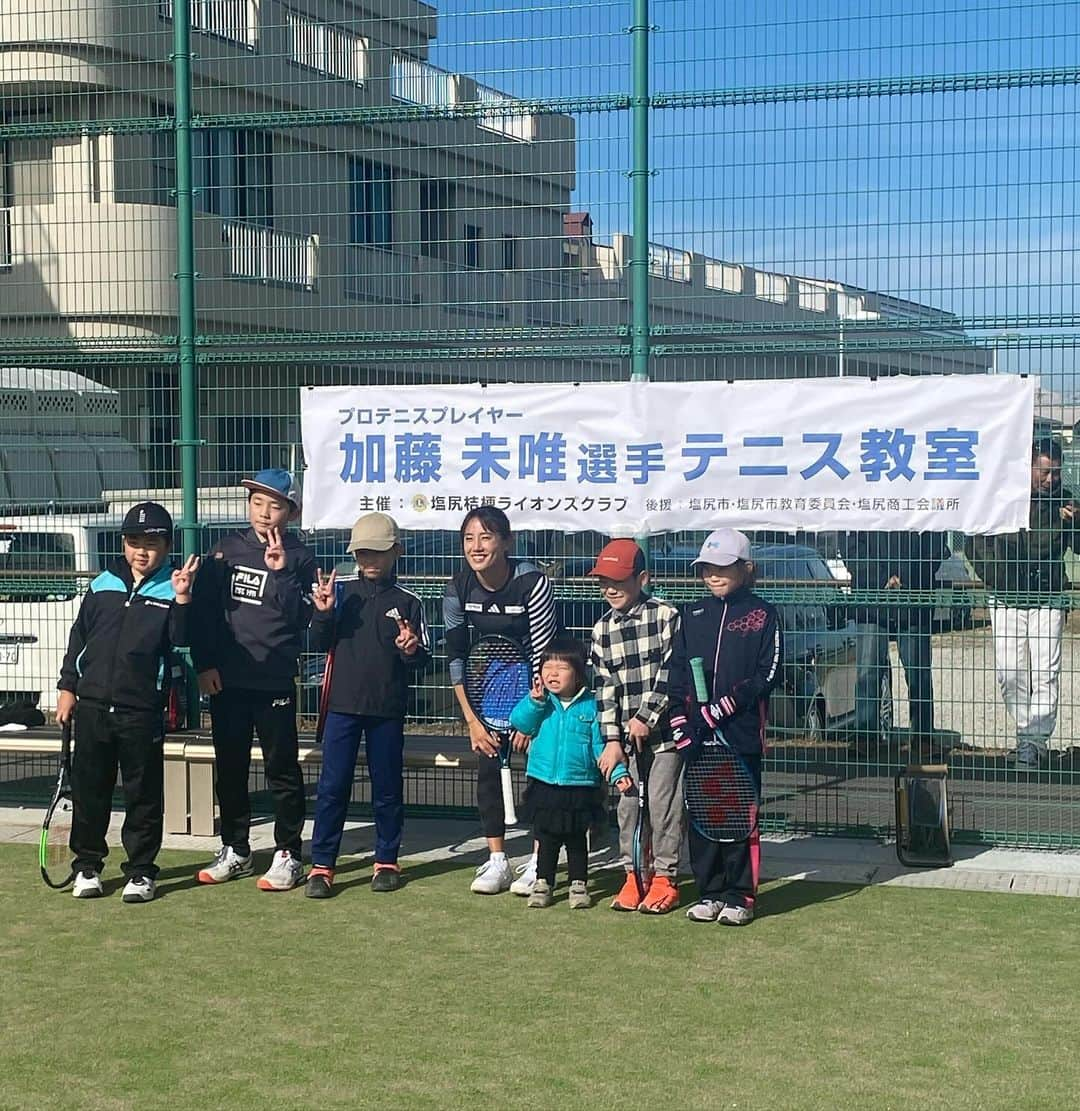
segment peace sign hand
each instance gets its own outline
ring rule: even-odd
[[[394,643],[403,654],[410,656],[415,654],[419,646],[419,639],[409,622],[399,617],[397,621],[399,634]]]
[[[335,586],[336,582],[336,568],[330,572],[329,576],[325,577],[321,569],[317,569],[317,582],[313,591],[312,598],[315,609],[321,612],[328,612],[334,609],[336,594]]]
[[[284,570],[287,564],[287,558],[284,548],[281,529],[268,529],[267,536],[267,546],[264,553],[264,561],[267,568],[273,571],[279,571]]]
[[[199,557],[191,554],[181,568],[174,570],[171,575],[171,581],[175,596],[176,604],[183,605],[190,603],[194,578],[200,563]]]
[[[533,679],[532,686],[530,692],[530,696],[534,701],[541,702],[545,701],[546,694],[540,674],[536,674]]]

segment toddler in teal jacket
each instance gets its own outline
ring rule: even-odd
[[[559,851],[566,846],[571,909],[585,909],[592,904],[587,888],[587,833],[592,823],[603,816],[606,797],[598,790],[604,783],[597,764],[604,745],[599,727],[595,699],[587,684],[584,647],[572,639],[561,638],[550,643],[540,658],[540,669],[531,694],[520,701],[511,714],[511,727],[531,737],[523,809],[538,842],[537,880],[527,904],[531,909],[551,906]],[[621,763],[613,769],[610,778],[623,792],[633,788],[628,769]]]

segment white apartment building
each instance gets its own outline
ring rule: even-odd
[[[628,374],[617,329],[629,319],[629,237],[596,243],[586,214],[572,213],[576,162],[573,118],[533,111],[500,90],[430,64],[438,13],[418,0],[190,0],[193,26],[195,227],[204,475],[211,484],[274,461],[298,441],[296,387],[304,383],[458,378],[577,380]],[[4,0],[0,5],[0,365],[62,366],[65,352],[94,353],[94,366],[79,368],[119,394],[124,437],[144,447],[150,477],[168,479],[177,429],[176,369],[159,355],[175,351],[177,242],[173,135],[172,0]],[[649,252],[655,323],[672,331],[655,372],[670,378],[965,372],[987,369],[990,352],[965,343],[945,313],[822,279],[772,273],[655,244]],[[950,342],[931,354],[898,342],[894,351],[845,353],[845,331],[862,334],[877,321],[902,340],[905,322],[931,322]],[[735,350],[673,355],[679,345],[717,343],[716,328]],[[792,353],[798,325],[833,350]],[[788,345],[769,350],[769,331],[775,325]],[[543,345],[574,347],[573,355],[544,354]]]

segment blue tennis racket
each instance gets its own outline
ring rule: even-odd
[[[465,663],[464,689],[467,700],[481,722],[498,742],[505,823],[515,825],[517,818],[511,769],[510,716],[515,706],[530,693],[532,672],[529,659],[522,645],[506,636],[490,635],[482,638],[471,648]]]

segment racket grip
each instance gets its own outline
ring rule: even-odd
[[[515,805],[512,776],[510,768],[504,767],[500,771],[504,813],[504,820],[507,825],[516,825],[518,820]]]
[[[709,694],[704,671],[704,660],[700,657],[694,657],[689,660],[689,665],[693,681],[696,698],[700,704],[709,704]]]

